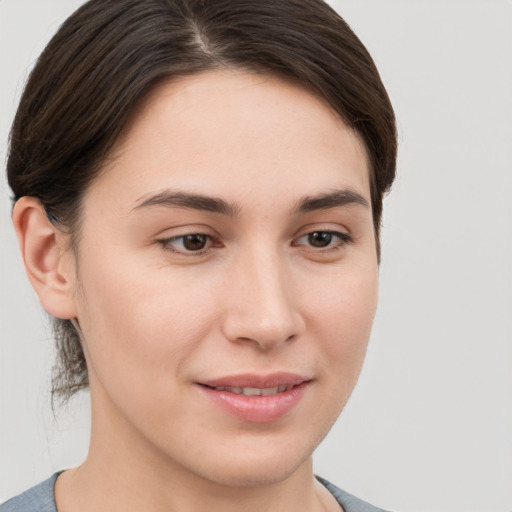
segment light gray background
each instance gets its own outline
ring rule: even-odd
[[[316,455],[316,471],[348,490],[383,507],[399,511],[512,511],[512,216],[511,207],[512,177],[512,2],[503,0],[341,0],[332,2],[363,40],[376,60],[395,107],[400,129],[400,154],[397,183],[386,202],[381,279],[381,301],[365,367],[351,402]],[[86,454],[88,433],[87,396],[53,419],[49,403],[48,376],[52,361],[52,345],[44,317],[24,275],[11,224],[7,185],[0,181],[1,288],[0,501],[48,477],[54,471],[79,463]],[[63,19],[82,2],[78,0],[0,0],[0,157],[4,162],[8,130],[28,69]]]

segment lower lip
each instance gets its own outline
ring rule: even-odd
[[[275,421],[283,417],[295,407],[302,397],[310,382],[304,382],[287,391],[267,396],[250,396],[217,390],[201,385],[199,387],[214,403],[227,412],[244,421],[256,423],[263,423]]]

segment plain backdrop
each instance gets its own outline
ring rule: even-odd
[[[395,106],[400,132],[400,152],[397,181],[385,204],[380,304],[363,373],[348,406],[316,454],[316,472],[356,495],[389,509],[399,511],[453,511],[476,512],[512,510],[512,99],[512,2],[505,0],[341,0],[331,2],[358,34],[373,55]],[[84,394],[53,418],[49,398],[49,375],[53,358],[51,337],[46,320],[24,274],[10,220],[9,190],[3,177],[0,183],[0,337],[1,376],[0,413],[0,502],[51,475],[54,471],[78,464],[86,455],[88,436],[88,398]],[[83,2],[78,0],[0,0],[0,160],[5,162],[7,133],[27,74],[39,52],[67,15]]]

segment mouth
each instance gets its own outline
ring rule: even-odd
[[[276,394],[285,392],[293,388],[295,385],[287,385],[283,384],[278,386],[262,388],[252,387],[241,387],[219,386],[206,386],[217,391],[225,391],[239,395],[252,396],[271,396]]]
[[[296,407],[312,383],[312,379],[289,373],[282,373],[268,376],[242,375],[217,379],[198,383],[201,390],[221,411],[226,412],[240,420],[253,423],[262,423],[275,421],[286,416]]]

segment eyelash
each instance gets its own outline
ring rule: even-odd
[[[205,234],[201,233],[186,233],[188,234],[181,235],[174,237],[166,239],[161,240],[157,241],[162,245],[164,249],[169,251],[175,254],[187,256],[195,256],[202,255],[208,252],[214,240],[214,238],[210,235]],[[185,250],[177,250],[172,248],[172,244],[179,240],[184,242],[187,237],[204,237],[207,241],[207,248],[196,250],[198,251],[183,249]]]
[[[210,235],[198,232],[196,233],[189,233],[166,239],[158,240],[164,249],[172,253],[188,257],[199,256],[206,254],[216,242],[214,238]],[[352,236],[347,233],[330,230],[315,230],[302,235],[295,240],[300,240],[304,238],[320,234],[326,236],[331,237],[328,242],[330,244],[325,247],[319,247],[309,246],[315,253],[319,253],[338,250],[353,242]],[[178,250],[172,247],[178,240],[183,244],[187,237],[202,237],[206,239],[206,247],[198,250],[192,250],[188,249]],[[334,238],[338,242],[334,245],[330,245]],[[295,241],[293,243],[294,246],[301,245]]]
[[[330,237],[328,246],[317,248],[321,251],[336,250],[341,248],[352,242],[353,240],[352,236],[347,233],[337,231],[329,230],[315,230],[304,234],[298,238],[298,240],[318,234],[326,235]],[[338,244],[334,245],[329,245],[333,238],[337,239]],[[314,247],[315,246],[309,246]]]

